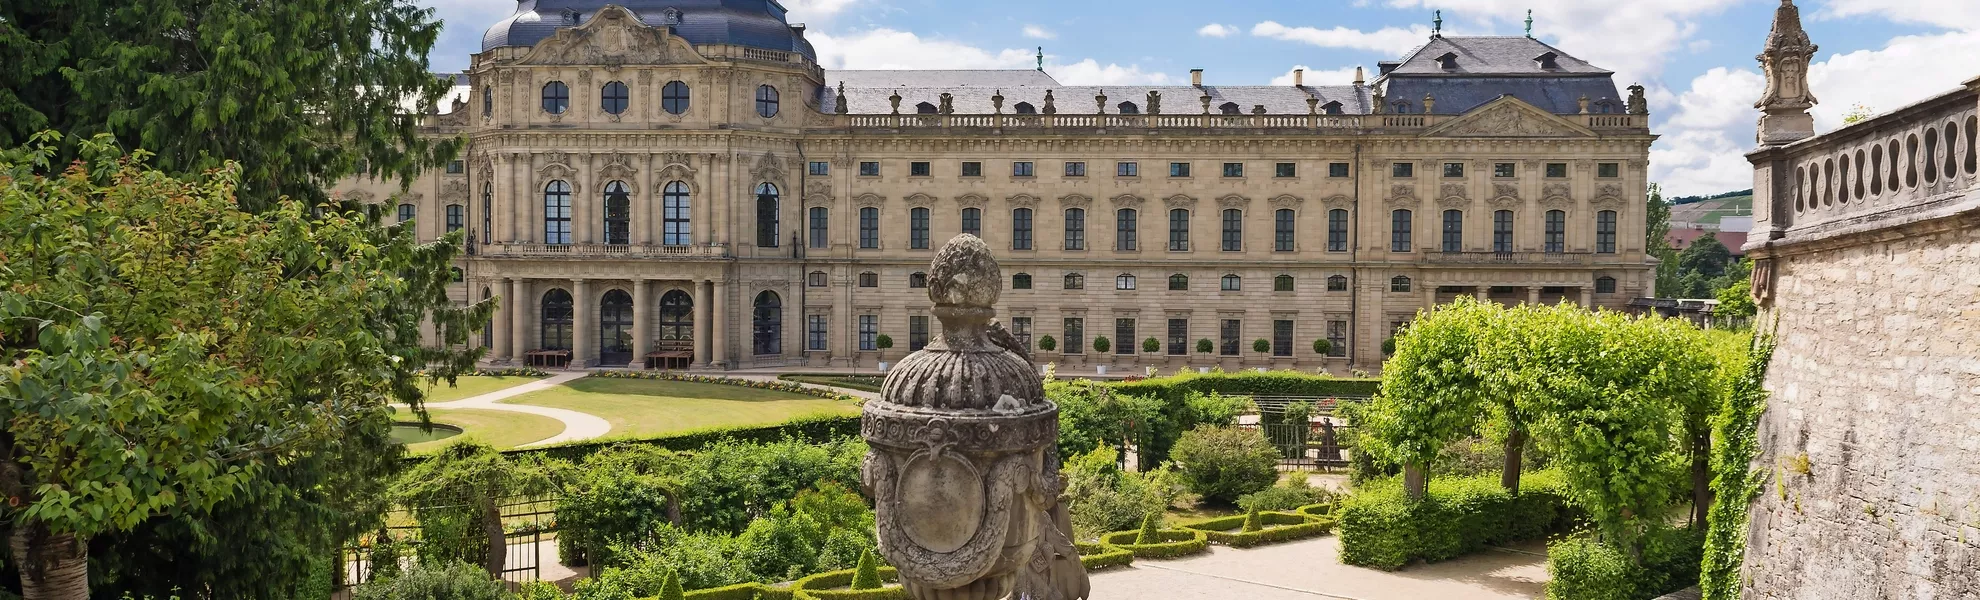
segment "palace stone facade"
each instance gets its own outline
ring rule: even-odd
[[[534,0],[489,30],[448,111],[428,118],[429,134],[469,140],[460,163],[410,183],[353,179],[337,187],[347,196],[392,204],[428,238],[463,228],[469,240],[459,299],[502,298],[501,314],[481,339],[497,363],[544,357],[543,350],[566,350],[582,366],[670,363],[698,368],[862,366],[899,358],[934,335],[924,272],[936,248],[960,232],[977,233],[990,244],[1009,279],[998,316],[1045,361],[1071,366],[1376,368],[1384,339],[1420,309],[1463,294],[1509,303],[1566,301],[1617,308],[1650,291],[1653,275],[1643,242],[1649,116],[1639,87],[1623,98],[1607,72],[1525,37],[1432,37],[1422,48],[1352,85],[1216,86],[1116,87],[1065,86],[1042,71],[827,71],[774,0]],[[1313,351],[1317,339],[1333,340],[1331,356]],[[875,343],[883,333],[895,342],[884,354]]]

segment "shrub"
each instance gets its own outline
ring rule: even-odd
[[[1248,509],[1243,525],[1242,531],[1247,532],[1258,532],[1262,527],[1262,523],[1260,520],[1259,511],[1255,507]]]
[[[1305,477],[1296,476],[1283,483],[1240,497],[1237,502],[1238,506],[1249,511],[1293,511],[1303,506],[1332,501],[1334,494],[1328,490],[1312,487]]]
[[[1323,356],[1327,356],[1331,353],[1333,346],[1330,340],[1323,338],[1315,340],[1312,346],[1315,354]]]
[[[897,585],[865,590],[853,589],[837,589],[850,586],[859,573],[853,570],[843,570],[815,574],[794,581],[790,588],[793,598],[799,600],[909,600],[905,590]],[[876,570],[878,579],[883,582],[898,581],[898,575],[893,567],[881,567]]]
[[[855,571],[855,575],[849,587],[853,590],[868,590],[881,588],[882,584],[877,571],[877,560],[872,551],[867,551],[860,556]]]
[[[1190,490],[1213,502],[1232,503],[1242,496],[1271,487],[1277,479],[1277,465],[1279,453],[1259,431],[1227,427],[1197,428],[1184,433],[1173,449],[1173,457],[1184,480]]]
[[[1056,339],[1049,335],[1044,335],[1038,339],[1038,348],[1048,352],[1056,350],[1057,346],[1057,342]]]
[[[858,415],[804,415],[776,425],[707,428],[643,438],[623,438],[596,440],[543,447],[511,450],[502,453],[511,457],[537,456],[577,462],[594,453],[621,446],[645,446],[674,451],[697,451],[721,442],[764,444],[793,440],[814,445],[836,443],[858,437],[861,420]]]
[[[1242,548],[1283,541],[1308,538],[1325,534],[1335,525],[1332,517],[1316,517],[1298,513],[1255,511],[1249,514],[1208,519],[1181,525],[1181,528],[1203,532],[1208,541],[1232,547]]]
[[[1097,336],[1092,341],[1093,351],[1100,353],[1105,353],[1110,351],[1112,347],[1111,342],[1106,336]]]
[[[623,446],[591,455],[567,482],[555,508],[560,553],[571,564],[595,563],[608,566],[613,564],[612,547],[645,535],[659,524],[674,524],[679,515],[678,487],[671,477],[662,473],[679,460],[663,449],[643,446]]]
[[[1155,534],[1159,542],[1147,544],[1136,543],[1144,533],[1140,531],[1126,531],[1110,533],[1101,537],[1102,543],[1118,547],[1129,551],[1137,558],[1159,559],[1179,557],[1202,552],[1207,548],[1208,542],[1205,532],[1191,529],[1162,529]]]
[[[1205,354],[1214,352],[1215,348],[1215,344],[1212,340],[1205,338],[1196,341],[1195,346],[1195,352]]]
[[[502,582],[489,579],[486,570],[460,561],[447,563],[415,564],[397,577],[373,581],[356,587],[353,593],[354,600],[505,600],[508,591]]]
[[[893,340],[889,335],[883,334],[878,334],[875,339],[875,347],[881,350],[887,350],[892,348],[894,344]]]
[[[1558,472],[1545,471],[1525,474],[1518,497],[1504,491],[1497,475],[1462,478],[1432,479],[1425,499],[1409,501],[1395,478],[1368,482],[1341,502],[1338,512],[1343,563],[1392,570],[1419,559],[1435,563],[1475,551],[1487,544],[1503,544],[1541,538],[1574,522],[1567,487]]]
[[[682,467],[679,476],[681,489],[693,491],[682,495],[683,524],[690,530],[741,532],[756,518],[768,514],[774,505],[796,497],[801,492],[823,482],[833,482],[849,488],[858,484],[858,472],[865,453],[865,445],[855,440],[843,439],[835,442],[815,444],[792,440],[763,444],[753,444],[725,441],[715,443],[694,454]]]
[[[1132,552],[1112,545],[1093,543],[1094,544],[1081,543],[1076,545],[1082,566],[1088,573],[1113,566],[1123,566],[1131,563],[1134,556]]]
[[[1151,512],[1144,517],[1142,524],[1134,541],[1137,544],[1154,544],[1160,542],[1159,528],[1161,512]]]
[[[1080,539],[1093,539],[1103,533],[1134,527],[1144,516],[1162,512],[1185,491],[1180,478],[1166,467],[1143,473],[1126,472],[1118,468],[1115,453],[1111,448],[1103,447],[1069,460],[1061,471],[1067,485],[1065,493],[1076,536]]]
[[[565,600],[565,595],[555,584],[542,580],[537,580],[522,584],[515,593],[511,600]]]
[[[1547,598],[1561,600],[1596,598],[1624,600],[1648,600],[1689,586],[1697,582],[1703,555],[1702,535],[1690,530],[1654,526],[1641,537],[1644,547],[1641,563],[1634,563],[1624,552],[1589,535],[1573,536],[1550,545],[1548,549],[1550,580],[1547,586]]]
[[[1252,345],[1253,352],[1262,353],[1266,353],[1271,351],[1271,341],[1261,338],[1255,340]]]
[[[658,596],[658,600],[685,600],[685,595],[679,577],[670,571],[664,578],[661,590]]]
[[[1142,341],[1142,349],[1144,353],[1158,353],[1161,349],[1161,341],[1154,337],[1149,337]]]
[[[1382,352],[1386,355],[1392,355],[1395,353],[1396,345],[1395,337],[1391,337],[1384,340],[1381,345]]]

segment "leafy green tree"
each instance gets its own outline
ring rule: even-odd
[[[1719,302],[1713,316],[1717,318],[1725,318],[1737,320],[1751,319],[1757,312],[1757,305],[1753,302],[1750,280],[1743,280],[1733,284],[1719,291],[1717,298]]]
[[[1247,510],[1246,517],[1242,526],[1242,531],[1247,532],[1255,532],[1259,531],[1263,528],[1259,510],[1256,508],[1251,508]]]
[[[1487,338],[1495,333],[1493,322],[1504,310],[1460,296],[1455,303],[1440,306],[1424,314],[1384,345],[1393,344],[1393,354],[1384,365],[1385,374],[1378,395],[1370,404],[1363,439],[1372,442],[1369,450],[1405,467],[1405,488],[1411,498],[1421,498],[1427,491],[1427,466],[1433,462],[1447,443],[1473,433],[1485,409],[1485,382],[1479,370],[1468,365]]]
[[[1312,346],[1315,354],[1323,356],[1329,355],[1333,348],[1331,341],[1325,338],[1320,338],[1315,340]]]
[[[547,465],[524,458],[512,459],[477,441],[469,440],[454,443],[406,472],[394,486],[393,495],[400,503],[413,509],[423,528],[431,531],[436,523],[447,527],[455,535],[425,535],[422,556],[466,560],[478,558],[490,577],[499,579],[505,567],[507,553],[506,534],[501,518],[500,506],[503,501],[520,496],[540,495],[552,489],[552,475]],[[448,540],[473,540],[472,533],[478,533],[483,537],[456,547],[446,547]],[[436,556],[444,551],[451,556]]]
[[[1161,351],[1161,341],[1154,337],[1149,337],[1142,341],[1142,349],[1144,353],[1152,354]]]
[[[1651,184],[1648,190],[1646,208],[1646,253],[1660,261],[1656,271],[1655,293],[1661,297],[1671,297],[1675,295],[1678,274],[1677,253],[1671,246],[1669,240],[1670,229],[1671,205],[1662,195],[1660,184]]]
[[[133,3],[110,0],[47,0],[0,3],[0,56],[8,56],[0,76],[0,148],[23,144],[37,131],[54,130],[81,139],[108,132],[125,148],[143,148],[157,154],[151,164],[171,173],[198,173],[238,161],[236,200],[254,212],[270,208],[284,195],[312,205],[325,199],[325,186],[354,172],[407,179],[454,157],[461,141],[421,139],[416,126],[453,85],[432,75],[426,58],[442,28],[430,10],[402,0],[294,0],[260,3],[208,0]],[[54,164],[63,164],[86,153],[79,144],[66,144]]]
[[[1727,267],[1735,262],[1730,251],[1712,235],[1702,235],[1679,254],[1677,262],[1680,272],[1700,274],[1707,279],[1718,277],[1725,274]]]
[[[377,522],[379,488],[402,450],[388,438],[393,401],[418,405],[422,387],[415,371],[430,367],[435,378],[470,369],[477,354],[420,347],[420,322],[429,317],[452,347],[493,311],[491,303],[455,308],[447,299],[448,263],[458,250],[458,237],[420,246],[405,227],[380,228],[371,215],[333,211],[314,219],[300,202],[275,202],[263,216],[239,211],[234,193],[242,172],[234,164],[185,180],[145,167],[145,152],[126,158],[108,138],[76,141],[72,148],[83,159],[48,178],[61,136],[41,135],[34,146],[0,155],[0,367],[0,488],[12,500],[4,512],[25,599],[89,597],[91,551],[100,552],[110,587],[177,586],[247,597],[288,595],[339,542]],[[256,548],[221,544],[279,542],[262,557],[224,558],[211,567],[198,559]],[[127,545],[130,539],[177,542],[173,561]],[[308,514],[251,514],[250,506],[313,511]],[[223,569],[256,576],[255,581],[221,582]]]
[[[1261,338],[1255,340],[1252,345],[1253,352],[1262,353],[1267,353],[1271,351],[1271,341]]]
[[[1232,427],[1200,427],[1184,433],[1174,446],[1171,455],[1190,491],[1202,495],[1206,501],[1228,504],[1234,503],[1239,497],[1271,487],[1277,480],[1277,464],[1281,454],[1260,430]]]
[[[1195,352],[1205,354],[1213,352],[1216,349],[1213,341],[1206,338],[1196,340],[1195,347]]]
[[[1111,342],[1106,336],[1096,336],[1092,343],[1094,351],[1100,353],[1104,353],[1109,352],[1112,348]]]
[[[1157,511],[1146,514],[1135,540],[1134,544],[1157,544],[1163,542],[1159,532],[1161,513]]]
[[[1053,351],[1057,349],[1057,341],[1053,336],[1045,335],[1038,339],[1038,346],[1041,350],[1049,352]]]

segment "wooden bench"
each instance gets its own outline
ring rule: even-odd
[[[651,369],[674,370],[686,370],[692,365],[694,358],[694,341],[690,339],[655,340],[653,350],[644,357],[644,368]]]
[[[524,352],[526,366],[532,367],[561,368],[567,368],[572,359],[572,352],[568,350],[540,350]]]

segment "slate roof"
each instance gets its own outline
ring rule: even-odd
[[[1436,37],[1411,53],[1400,65],[1378,79],[1393,112],[1422,113],[1422,99],[1426,94],[1436,99],[1434,114],[1459,115],[1505,95],[1510,95],[1556,114],[1574,114],[1580,112],[1579,99],[1587,96],[1595,113],[1610,112],[1619,114],[1626,111],[1624,99],[1611,77],[1612,73],[1535,39],[1518,36]],[[1557,69],[1543,69],[1535,58],[1549,52],[1556,54]],[[1438,58],[1447,54],[1456,54],[1455,69],[1444,69]],[[1407,111],[1394,109],[1398,102],[1408,103]]]
[[[898,91],[902,98],[900,113],[914,115],[920,102],[939,107],[941,93],[951,93],[955,114],[993,114],[992,97],[1000,91],[1005,98],[1002,113],[1015,114],[1019,102],[1029,103],[1042,114],[1046,92],[1051,90],[1058,114],[1098,114],[1094,97],[1103,93],[1107,96],[1106,114],[1121,114],[1121,102],[1132,102],[1137,112],[1146,115],[1148,92],[1160,91],[1162,114],[1199,114],[1203,111],[1200,96],[1211,95],[1211,112],[1220,114],[1223,103],[1236,103],[1241,114],[1251,114],[1254,106],[1263,104],[1270,114],[1307,114],[1307,98],[1319,98],[1322,106],[1335,100],[1342,103],[1342,114],[1368,114],[1372,107],[1369,87],[1347,86],[1137,86],[1079,86],[1027,85],[1004,87],[978,85],[917,87],[878,85],[885,82],[869,81],[874,87],[854,87],[852,79],[847,79],[846,96],[851,114],[891,114],[890,96]],[[828,72],[828,85],[820,109],[828,113],[836,112],[836,80]]]
[[[786,20],[786,10],[774,0],[518,0],[515,13],[490,27],[483,36],[482,51],[508,46],[531,46],[552,35],[557,28],[574,26],[586,22],[608,3],[628,8],[649,26],[668,25],[667,10],[676,8],[680,13],[678,23],[671,25],[673,33],[696,45],[713,44],[739,45],[781,51],[797,51],[816,61],[816,50]]]
[[[842,82],[849,88],[876,88],[909,87],[931,88],[996,87],[1012,88],[1026,86],[1059,87],[1060,83],[1045,72],[1031,69],[1011,70],[834,70],[825,72],[826,85],[835,87]]]
[[[1390,75],[1476,76],[1481,74],[1504,75],[1558,76],[1566,74],[1579,75],[1608,75],[1612,72],[1601,69],[1538,40],[1519,36],[1480,36],[1476,37],[1436,37],[1409,55]],[[1556,53],[1558,69],[1543,69],[1535,58],[1547,52]],[[1447,53],[1455,53],[1457,57],[1455,69],[1445,70],[1437,58]]]

